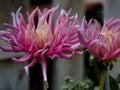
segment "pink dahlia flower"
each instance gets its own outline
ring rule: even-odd
[[[77,49],[79,46],[80,45],[79,40],[77,36],[77,25],[78,27],[77,15],[73,17],[69,17],[69,12],[64,11],[66,10],[61,10],[61,11],[56,21],[55,25],[53,25],[53,20],[56,9],[57,11],[58,6],[50,9],[45,9],[41,12],[39,8],[36,8],[30,15],[27,11],[28,24],[25,20],[23,16],[19,11],[21,10],[19,9],[16,13],[12,13],[13,21],[13,25],[9,24],[4,24],[9,28],[6,30],[4,30],[0,32],[0,39],[7,43],[10,46],[6,46],[0,45],[0,47],[3,51],[18,52],[24,52],[27,54],[23,56],[23,57],[19,59],[13,58],[14,61],[19,63],[20,62],[25,62],[31,59],[33,60],[25,67],[26,72],[27,70],[28,72],[28,68],[33,66],[36,62],[39,62],[41,64],[43,72],[44,80],[47,81],[46,72],[46,58],[56,59],[57,58],[65,58],[70,59],[75,53],[79,54],[82,52],[78,52]],[[38,22],[36,26],[35,23],[34,19],[37,14]]]
[[[120,19],[113,19],[113,18],[108,21],[105,20],[101,29],[99,24],[96,20],[92,20],[92,18],[87,24],[87,22],[84,17],[81,27],[78,32],[78,35],[80,43],[86,48],[87,48],[87,49],[90,53],[91,54],[100,60],[110,60],[115,59],[120,56],[120,36],[119,38],[120,34]]]

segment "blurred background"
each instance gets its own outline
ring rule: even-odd
[[[6,28],[1,24],[5,23],[12,23],[11,11],[12,12],[16,12],[17,9],[21,6],[22,6],[21,12],[26,18],[26,11],[32,12],[34,8],[35,9],[38,5],[41,10],[45,8],[50,8],[59,4],[59,8],[56,14],[54,19],[56,19],[59,13],[58,13],[62,8],[66,10],[72,9],[71,14],[72,15],[78,14],[78,18],[80,23],[85,15],[88,22],[91,18],[94,18],[98,20],[101,25],[103,24],[103,20],[104,18],[109,19],[112,17],[116,18],[120,18],[120,10],[119,12],[120,6],[120,0],[0,0],[0,29],[3,30]],[[10,58],[11,56],[20,57],[24,54],[23,53],[19,53],[19,54],[0,51],[0,90],[42,90],[42,78],[43,78],[40,64],[36,63],[35,67],[30,68],[29,74],[27,75],[24,69],[24,66],[28,64],[27,63],[17,64],[12,62]],[[95,67],[90,67],[89,64],[89,53],[85,53],[84,55],[78,55],[74,56],[72,60],[66,60],[62,59],[56,60],[47,60],[47,66],[48,64],[47,70],[48,76],[49,90],[60,90],[60,87],[63,85],[64,77],[69,76],[71,76],[75,81],[78,80],[82,81],[83,80],[87,77],[93,80],[94,80],[95,84],[99,86],[99,77],[100,73],[95,73],[98,71],[95,71]],[[111,74],[114,78],[115,73],[120,72],[120,65],[119,67],[120,62],[119,59],[118,61],[113,69],[108,73]],[[108,80],[106,77],[106,85],[105,90],[109,90],[108,85]],[[37,23],[37,19],[35,16],[35,20]]]

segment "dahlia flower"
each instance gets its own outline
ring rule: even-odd
[[[40,63],[42,67],[44,80],[47,81],[46,72],[46,58],[56,59],[59,58],[65,58],[70,59],[75,53],[80,54],[81,52],[77,50],[80,44],[77,35],[77,25],[78,27],[77,15],[69,17],[69,13],[71,12],[67,12],[63,9],[61,10],[59,15],[54,25],[53,24],[53,20],[56,9],[57,11],[58,6],[57,6],[50,9],[45,9],[42,11],[41,12],[39,8],[37,8],[31,13],[29,14],[27,11],[28,24],[25,20],[22,14],[20,12],[20,8],[16,13],[12,13],[13,23],[14,24],[5,24],[3,25],[7,26],[7,30],[2,30],[0,33],[0,39],[8,44],[7,46],[0,45],[0,47],[3,51],[16,52],[25,52],[26,54],[22,57],[18,59],[16,58],[12,58],[14,61],[19,63],[21,62],[25,62],[31,59],[32,59],[30,63],[26,67],[25,65],[25,69],[28,73],[28,68],[33,66],[36,62],[39,62]],[[36,15],[38,19],[38,22],[36,26],[35,23],[34,19]]]
[[[96,20],[92,20],[92,19],[87,23],[88,22],[84,18],[80,28],[78,32],[78,35],[80,43],[86,48],[87,48],[87,49],[92,55],[100,60],[104,61],[107,60],[113,60],[120,56],[120,36],[119,38],[120,34],[120,19],[113,19],[113,18],[107,21],[105,19],[103,25],[101,28],[99,24]]]

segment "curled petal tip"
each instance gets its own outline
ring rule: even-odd
[[[76,20],[78,18],[78,14],[76,12],[75,17]]]
[[[84,16],[83,19],[84,20],[87,18]]]
[[[57,4],[56,8],[59,8],[59,4]]]
[[[71,46],[72,49],[76,49],[80,47],[80,43],[77,43]]]
[[[22,6],[20,6],[16,13],[19,13],[20,9],[21,11]]]
[[[83,54],[85,52],[83,51],[76,51],[75,53],[79,55]]]
[[[53,60],[57,58],[60,58],[59,55],[55,54],[57,55],[54,55],[50,58]]]
[[[28,66],[25,66],[24,68],[27,74],[29,74],[28,70]]]
[[[13,57],[11,59],[14,61],[12,62],[19,63],[21,62],[17,59]]]

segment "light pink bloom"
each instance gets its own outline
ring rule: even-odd
[[[104,20],[104,22],[102,27],[101,29],[99,24],[96,20],[92,20],[92,19],[87,23],[88,22],[84,18],[80,28],[78,32],[78,35],[80,43],[94,56],[100,60],[110,60],[115,59],[120,56],[120,19],[113,19],[113,18],[108,21]]]
[[[21,10],[19,9],[16,13],[12,13],[13,21],[13,25],[8,24],[4,24],[8,27],[8,29],[0,32],[0,39],[10,45],[8,46],[4,46],[0,45],[0,48],[5,51],[16,52],[26,52],[26,55],[19,59],[13,58],[14,61],[19,63],[20,62],[25,62],[31,59],[33,59],[30,64],[25,67],[26,71],[28,71],[28,68],[33,66],[36,62],[39,62],[41,64],[43,71],[44,80],[47,81],[46,72],[46,58],[56,59],[59,58],[65,58],[69,59],[74,55],[72,54],[79,53],[79,54],[82,52],[78,52],[77,49],[79,46],[80,45],[79,40],[77,36],[77,27],[78,23],[77,19],[77,15],[73,17],[69,17],[69,13],[71,12],[66,12],[65,10],[61,10],[61,11],[55,23],[55,25],[53,25],[53,20],[56,9],[57,11],[58,6],[50,9],[45,9],[41,12],[39,8],[36,8],[30,15],[27,11],[28,19],[28,23],[26,22],[23,16],[19,11]],[[38,18],[38,22],[37,25],[35,25],[34,18],[36,14]]]

